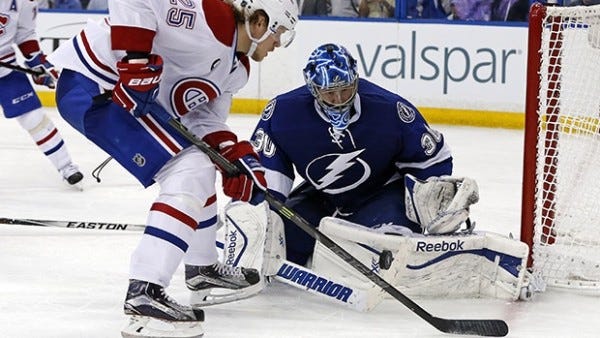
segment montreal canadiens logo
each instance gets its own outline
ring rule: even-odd
[[[180,81],[173,86],[171,93],[171,102],[173,110],[179,115],[182,116],[215,98],[221,95],[219,88],[213,83],[205,79],[197,78],[187,78]]]
[[[3,35],[6,31],[6,25],[9,21],[10,17],[6,15],[0,13],[0,35]]]

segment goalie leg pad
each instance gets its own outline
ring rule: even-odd
[[[489,232],[476,232],[472,234],[461,234],[441,236],[426,236],[418,234],[401,236],[385,234],[342,220],[328,217],[322,220],[318,228],[364,264],[371,267],[389,283],[408,295],[430,297],[477,297],[481,296],[512,300],[519,299],[523,289],[528,287],[529,276],[525,268],[528,251],[527,245],[519,241]],[[318,273],[322,271],[354,288],[368,289],[372,284],[366,278],[321,245],[316,245],[312,269]],[[378,271],[379,253],[385,250],[392,252],[393,259],[390,269],[386,271]],[[374,307],[379,300],[376,293],[371,293],[370,308]]]
[[[268,219],[268,223],[265,240],[264,251],[264,257],[262,269],[263,276],[272,276],[277,274],[281,266],[286,259],[286,243],[284,225],[282,218],[275,212],[269,209]]]
[[[254,268],[260,271],[262,268],[264,257],[263,253],[268,223],[268,207],[265,201],[255,206],[244,202],[232,202],[225,207],[224,213],[225,217],[224,262],[227,265]]]
[[[389,283],[395,285],[397,275],[395,266],[401,262],[398,253],[405,239],[401,236],[383,234],[383,229],[373,230],[341,219],[326,217],[321,220],[319,227],[320,231],[332,239],[345,250],[379,275]],[[362,311],[370,311],[384,299],[385,292],[366,277],[340,258],[319,242],[317,242],[314,249],[312,267],[315,273],[327,275],[361,294],[360,306],[354,307]],[[381,266],[381,262],[385,262],[386,266]],[[392,230],[388,226],[386,231]]]
[[[285,239],[283,221],[276,213],[270,210],[266,201],[255,206],[245,202],[232,202],[225,209],[225,222],[224,261],[226,265],[247,267],[257,269],[264,276],[275,275],[285,258]]]

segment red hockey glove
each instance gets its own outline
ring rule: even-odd
[[[219,150],[221,154],[228,160],[236,165],[240,170],[240,175],[236,176],[229,176],[220,168],[219,168],[223,175],[223,192],[234,200],[238,200],[246,202],[259,203],[264,200],[264,191],[266,191],[267,185],[264,167],[260,164],[259,157],[255,152],[250,142],[246,141],[237,142],[237,137],[233,133],[226,131],[222,131],[208,134],[203,140],[213,147]]]
[[[159,84],[161,77],[163,64],[163,60],[159,55],[151,54],[146,63],[130,63],[136,60],[123,61],[117,62],[117,66],[119,74],[119,79],[112,93],[112,98],[114,102],[135,116],[139,117],[146,114],[151,111],[151,107],[155,104],[155,100],[158,94]]]
[[[33,82],[39,85],[43,85],[49,88],[54,89],[59,75],[52,64],[46,60],[46,55],[39,51],[25,58],[25,64],[31,69],[37,71],[42,74],[38,75],[32,75]]]

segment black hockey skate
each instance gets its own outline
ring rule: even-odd
[[[217,263],[207,266],[199,266],[185,265],[186,286],[192,291],[191,303],[192,307],[198,307],[208,305],[224,303],[246,298],[254,295],[261,291],[264,286],[264,282],[259,273],[256,269],[237,267]]]
[[[163,336],[174,337],[198,337],[202,336],[204,332],[200,324],[204,319],[204,311],[179,304],[168,296],[167,296],[162,286],[144,281],[136,280],[130,280],[129,286],[124,305],[124,313],[131,316],[129,324],[122,332],[122,337],[159,337]],[[151,321],[157,321],[161,324],[152,324]]]
[[[70,185],[75,185],[82,181],[82,180],[84,176],[83,175],[79,170],[77,166],[71,163],[60,169],[60,173],[65,181]]]

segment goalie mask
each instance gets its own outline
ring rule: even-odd
[[[303,70],[305,81],[311,93],[315,98],[318,104],[328,117],[335,131],[341,132],[348,126],[350,118],[350,112],[357,94],[358,77],[356,61],[344,47],[334,44],[326,44],[319,47],[312,52],[309,58],[307,66]]]
[[[272,34],[276,36],[281,46],[285,47],[289,46],[295,37],[295,33],[294,29],[298,19],[299,12],[296,0],[230,0],[233,6],[244,14],[245,20],[245,28],[248,35],[252,42],[251,46],[247,54],[249,57],[253,54],[258,44],[265,40]],[[247,20],[258,10],[262,10],[268,15],[268,30],[258,39],[252,37],[250,30],[250,22]]]

